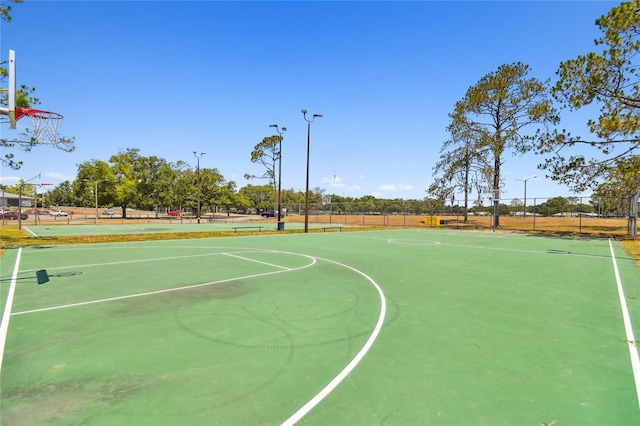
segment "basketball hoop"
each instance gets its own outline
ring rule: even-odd
[[[25,116],[29,118],[33,126],[34,142],[48,144],[57,145],[58,141],[57,130],[63,118],[62,114],[36,109],[30,109],[16,108],[16,121]]]

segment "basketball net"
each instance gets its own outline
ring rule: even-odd
[[[57,145],[58,141],[58,136],[57,131],[63,117],[62,115],[58,113],[34,109],[26,109],[16,108],[16,119],[19,119],[26,115],[29,118],[33,126],[33,144],[44,144]]]

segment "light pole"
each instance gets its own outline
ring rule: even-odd
[[[83,179],[84,182],[90,182],[94,183],[94,193],[95,207],[95,211],[94,224],[97,224],[97,220],[99,215],[98,209],[99,211],[98,196],[98,183],[101,182],[105,182],[109,180],[102,179],[104,180],[99,180]]]
[[[517,181],[523,181],[524,183],[524,194],[523,213],[523,218],[526,218],[526,210],[527,190],[527,181],[532,179],[536,179],[538,177],[535,175],[529,176],[531,177],[521,179],[517,179]]]
[[[202,152],[198,155],[196,151],[193,151],[194,156],[197,158],[197,174],[198,184],[197,205],[197,222],[199,225],[200,221],[200,207],[201,187],[200,172],[199,161],[202,156],[206,154],[207,153]]]
[[[316,118],[320,118],[324,117],[320,114],[313,114],[312,119],[310,120],[306,118],[307,110],[302,110],[304,120],[308,122],[307,147],[306,170],[306,181],[305,204],[305,221],[304,232],[308,233],[309,202],[309,171],[310,149],[310,128],[311,124]]]
[[[22,195],[23,187],[28,184],[28,182],[32,181],[32,180],[41,178],[41,174],[37,174],[39,175],[33,177],[28,180],[21,183],[20,183],[19,188],[19,192],[18,213],[18,229],[21,230],[22,220],[21,218],[22,214]],[[36,202],[36,206],[37,208],[37,204]]]
[[[277,226],[279,231],[284,229],[284,226],[281,220],[282,219],[281,212],[282,211],[281,204],[281,182],[282,148],[283,132],[287,131],[286,127],[281,127],[281,131],[276,123],[268,126],[274,128],[279,135],[279,139],[278,158],[279,162],[278,181],[277,206],[277,220],[278,224]]]

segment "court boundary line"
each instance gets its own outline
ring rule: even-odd
[[[17,253],[11,282],[0,325],[0,371],[1,371],[6,339],[8,331],[9,320],[11,316],[11,312],[17,281],[22,251],[22,247],[20,247]]]
[[[629,313],[625,295],[617,264],[612,242],[609,238],[609,244],[613,266],[621,308],[627,343],[629,351],[635,385],[639,409],[640,407],[640,356],[637,349],[637,343],[635,339]]]
[[[33,237],[38,237],[38,235],[34,232],[27,226],[23,226],[23,228],[26,232],[30,233]]]

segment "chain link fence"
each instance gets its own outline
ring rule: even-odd
[[[631,199],[580,197],[547,197],[549,198],[505,199],[498,200],[497,205],[490,199],[468,201],[466,208],[463,200],[453,200],[448,202],[406,200],[356,202],[346,203],[310,203],[308,219],[310,223],[399,227],[436,226],[456,228],[494,229],[494,214],[499,215],[499,229],[503,230],[612,235],[630,235],[629,218],[630,212],[638,217],[637,198]],[[305,205],[282,204],[286,208],[289,221],[300,221],[305,214]],[[437,216],[438,221],[431,220]]]

